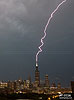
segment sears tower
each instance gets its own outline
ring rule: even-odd
[[[40,73],[38,69],[38,66],[36,66],[35,73],[35,85],[36,87],[40,86]]]

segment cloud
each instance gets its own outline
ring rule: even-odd
[[[39,1],[37,0],[0,0],[0,23],[1,21],[0,26],[1,31],[2,29],[5,30],[5,34],[6,32],[5,28],[6,29],[5,27],[7,27],[7,25],[15,29],[15,27],[17,31],[20,31],[20,33],[26,33],[28,29],[26,23],[26,21],[29,21],[30,23],[30,18],[34,17],[31,15],[34,15],[34,11],[33,13],[32,10],[29,10],[33,7],[33,9],[37,9],[32,6],[35,6],[33,5],[37,5],[35,4]],[[8,28],[7,31],[9,28],[8,26]],[[35,13],[36,15],[36,12]]]
[[[12,28],[17,31],[18,34],[18,30],[22,35],[22,33],[25,34],[29,31],[30,33],[32,27],[33,28],[36,24],[41,23],[40,21],[42,20],[42,22],[46,19],[47,19],[58,3],[59,2],[63,0],[0,0],[0,23],[1,21],[0,25],[0,29],[3,29],[4,30],[7,25],[11,27]],[[9,27],[8,28],[9,30]]]

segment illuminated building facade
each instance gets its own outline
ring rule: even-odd
[[[49,82],[48,75],[45,75],[45,87],[49,87]]]
[[[38,66],[36,66],[35,75],[35,85],[36,87],[40,86],[40,74],[38,68]]]
[[[21,80],[17,80],[16,83],[16,90],[20,90],[24,89],[24,82]]]
[[[8,86],[7,83],[8,82],[0,82],[0,88],[4,88]]]
[[[8,81],[8,88],[12,89],[13,90],[17,89],[16,88],[16,83],[11,81]]]
[[[61,89],[61,83],[58,83],[57,88],[60,89]]]

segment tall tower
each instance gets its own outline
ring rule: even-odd
[[[74,95],[74,81],[71,81],[71,86],[72,92]]]
[[[28,79],[31,85],[31,76],[29,74]]]
[[[38,68],[38,66],[36,66],[35,73],[35,85],[37,88],[40,84],[40,74]]]
[[[29,84],[29,88],[32,86],[31,81],[31,76],[29,74],[28,78]]]
[[[60,89],[61,89],[61,83],[58,83],[57,88]]]
[[[49,87],[49,82],[48,75],[45,75],[45,87]]]

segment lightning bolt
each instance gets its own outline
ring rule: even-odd
[[[41,45],[37,48],[39,48],[39,50],[36,55],[36,66],[38,66],[38,56],[42,51],[42,47],[44,44],[43,40],[44,40],[47,34],[46,31],[50,22],[53,17],[53,16],[57,11],[61,5],[67,1],[68,0],[63,0],[56,8],[51,14],[51,15],[48,20],[44,29],[44,35],[41,39]]]

